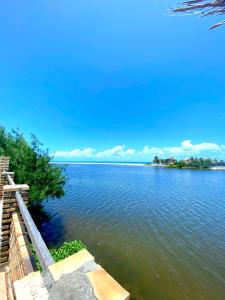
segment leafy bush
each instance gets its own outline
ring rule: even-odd
[[[49,196],[54,197],[61,197],[64,193],[63,187],[65,183],[65,177],[62,168],[51,164],[51,157],[48,153],[48,151],[42,149],[42,145],[34,135],[31,135],[31,142],[29,143],[26,141],[22,133],[17,130],[12,130],[9,134],[4,128],[0,126],[0,155],[9,156],[10,158],[10,170],[15,172],[15,182],[18,184],[22,184],[27,183],[30,187],[30,191],[29,198],[30,204],[48,198]]]
[[[55,262],[57,262],[66,258],[74,254],[83,249],[86,249],[86,246],[79,240],[73,240],[75,241],[65,242],[58,248],[53,248],[49,250]],[[42,268],[39,261],[34,248],[33,245],[31,245],[32,253],[34,257],[37,267],[39,271],[42,271]]]
[[[86,247],[82,242],[78,240],[73,240],[75,241],[65,242],[62,245],[62,246],[57,249],[57,248],[50,249],[50,252],[55,262],[62,260],[83,249],[86,249]]]

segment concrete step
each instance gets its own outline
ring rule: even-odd
[[[7,294],[6,281],[5,272],[0,272],[0,299],[3,300],[8,300]]]

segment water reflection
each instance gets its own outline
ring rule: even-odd
[[[224,299],[225,289],[225,217],[225,187],[224,183],[225,171],[200,171],[155,169],[142,167],[103,165],[72,165],[67,168],[68,178],[65,196],[59,200],[50,200],[44,204],[45,212],[51,216],[49,220],[42,223],[41,230],[49,246],[58,245],[65,240],[80,239],[86,243],[90,251],[96,256],[96,260],[106,268],[121,284],[131,292],[134,299]]]

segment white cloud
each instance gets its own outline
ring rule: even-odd
[[[53,154],[55,158],[82,160],[82,159],[103,160],[147,160],[151,160],[153,156],[157,155],[163,157],[174,156],[178,158],[187,157],[193,155],[207,157],[205,156],[211,157],[218,156],[218,158],[225,156],[225,145],[219,145],[214,143],[204,142],[197,144],[193,144],[191,140],[183,140],[179,146],[163,147],[152,147],[148,145],[144,146],[142,150],[137,150],[132,148],[128,148],[124,145],[118,145],[112,148],[101,151],[97,151],[93,148],[75,149],[68,151],[57,151]]]
[[[221,146],[217,145],[218,144],[204,142],[202,143],[193,145],[191,142],[191,140],[186,140],[182,142],[181,147],[184,149],[192,151],[219,151],[221,148]]]
[[[124,157],[131,156],[135,155],[136,151],[135,149],[130,149],[130,148],[126,150],[124,144],[123,146],[119,145],[117,146],[116,146],[111,149],[107,149],[101,152],[99,152],[95,155],[99,158],[106,158],[115,157],[119,157],[123,158]]]
[[[161,148],[155,147],[144,146],[143,150],[139,153],[145,155],[155,154],[159,155],[163,155],[165,154],[163,150]]]
[[[204,142],[197,144],[192,144],[191,140],[183,140],[185,141],[181,142],[180,146],[166,147],[161,147],[161,148],[145,146],[141,152],[139,153],[144,156],[148,155],[169,156],[179,156],[198,155],[203,155],[207,153],[209,155],[214,153],[224,154],[225,146],[212,143]]]
[[[89,157],[95,154],[96,150],[92,148],[85,148],[81,150],[79,149],[75,149],[68,151],[57,151],[52,155],[55,157],[66,158],[70,158],[85,157]]]

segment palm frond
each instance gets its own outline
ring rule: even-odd
[[[172,10],[173,13],[181,13],[185,15],[193,14],[197,13],[201,15],[203,17],[213,15],[213,16],[217,15],[221,15],[225,14],[225,0],[216,0],[212,1],[202,0],[189,0],[191,1],[186,1],[182,2],[179,6],[173,9]],[[225,24],[225,20],[222,21],[216,24],[209,28],[212,29],[218,27]]]

